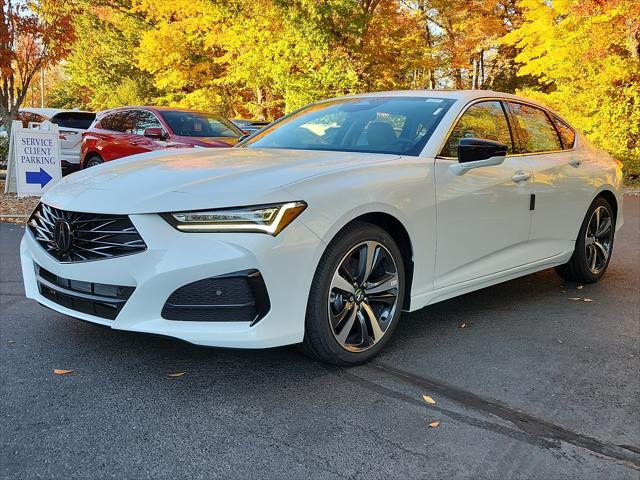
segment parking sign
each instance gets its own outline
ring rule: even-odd
[[[42,124],[37,128],[12,128],[12,146],[10,154],[15,170],[18,196],[40,196],[62,177],[60,158],[60,145],[57,125],[50,124],[48,125]]]

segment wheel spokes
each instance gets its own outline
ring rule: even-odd
[[[397,288],[398,284],[398,279],[397,275],[393,274],[380,281],[376,283],[368,285],[366,290],[369,295],[377,294],[385,292]]]
[[[346,341],[352,329],[357,316],[358,310],[357,308],[352,308],[351,312],[346,321],[336,336],[337,340],[343,345],[346,345]]]
[[[373,336],[373,343],[375,343],[381,339],[384,334],[384,332],[381,327],[378,319],[375,313],[372,309],[366,302],[361,305],[363,313],[364,311],[369,321],[368,323],[371,327],[371,332]]]
[[[352,294],[355,292],[355,288],[351,282],[347,279],[340,273],[340,268],[335,273],[331,285],[331,290],[336,289]]]
[[[603,264],[608,259],[609,253],[607,248],[601,243],[597,240],[593,243],[595,249],[596,255],[601,257]]]
[[[594,234],[597,237],[601,237],[609,232],[612,226],[611,218],[607,218],[603,220],[602,224],[598,226],[598,228]]]
[[[395,260],[389,251],[383,244],[376,241],[364,241],[351,249],[342,259],[332,278],[329,294],[329,318],[334,337],[343,348],[352,351],[362,351],[372,347],[382,339],[396,313],[400,284]]]
[[[377,265],[380,250],[378,242],[368,241],[361,248],[359,262],[359,273],[358,277],[359,283],[363,283],[367,282],[371,274]]]
[[[609,210],[603,206],[599,206],[594,211],[589,222],[584,242],[587,266],[593,274],[599,274],[606,266],[610,256],[613,233],[613,221]]]
[[[346,302],[338,313],[332,315],[332,324],[335,330],[341,325],[355,306],[353,302]]]

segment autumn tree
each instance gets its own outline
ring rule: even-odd
[[[556,0],[552,3],[535,0],[520,0],[524,18],[522,25],[504,38],[506,44],[516,46],[521,52],[516,58],[520,65],[519,74],[533,76],[537,81],[533,87],[520,90],[522,94],[537,98],[555,108],[596,143],[622,159],[639,162],[640,155],[640,0]]]
[[[0,18],[0,67],[2,78],[0,89],[0,118],[9,130],[29,90],[30,84],[37,72],[59,61],[67,54],[75,38],[72,26],[73,3],[61,4],[52,0],[35,0],[27,1],[0,0],[1,9]]]

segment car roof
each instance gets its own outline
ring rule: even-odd
[[[370,97],[400,97],[404,96],[413,97],[432,97],[458,99],[471,99],[483,97],[499,96],[512,97],[516,98],[516,96],[506,93],[488,90],[470,89],[417,89],[413,90],[396,90],[360,93],[345,96],[339,98]]]
[[[205,113],[222,117],[222,115],[204,110],[191,109],[175,107],[159,106],[131,105],[133,106],[126,106],[109,109],[98,112],[99,116],[109,113],[123,110],[140,109],[162,112],[160,111],[171,111],[191,113]]]
[[[61,109],[51,108],[27,107],[19,108],[19,112],[26,112],[33,113],[44,116],[48,118],[52,117],[54,115],[64,110]]]
[[[455,100],[465,104],[475,100],[487,98],[495,98],[519,101],[530,104],[535,105],[552,113],[557,117],[562,119],[563,122],[568,123],[565,119],[552,108],[533,99],[508,93],[489,90],[473,89],[417,89],[415,90],[407,90],[385,91],[355,94],[323,100],[316,103],[320,104],[326,101],[357,98],[396,97],[414,97],[439,98]]]
[[[335,98],[330,100],[356,98],[396,97],[409,97],[442,98],[457,100],[461,100],[466,102],[483,98],[502,98],[516,100],[520,100],[543,106],[539,102],[526,98],[507,93],[489,90],[471,89],[466,90],[450,89],[418,89],[414,90],[408,90],[386,91],[363,93],[344,96]]]
[[[20,112],[28,112],[37,114],[45,116],[50,118],[60,113],[75,113],[73,112],[82,113],[95,113],[93,112],[76,109],[66,109],[50,108],[28,107],[24,107],[19,109]]]

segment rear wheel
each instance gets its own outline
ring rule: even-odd
[[[96,155],[92,155],[87,158],[87,159],[84,164],[84,168],[88,168],[99,165],[103,163],[103,159],[100,156]]]
[[[615,218],[612,207],[606,199],[599,197],[594,201],[589,209],[581,227],[575,246],[575,250],[569,262],[556,268],[557,273],[562,277],[568,280],[583,283],[594,283],[604,274],[608,266],[613,249],[615,229]]]
[[[303,351],[323,361],[339,365],[353,365],[367,361],[378,353],[389,341],[400,317],[403,303],[405,280],[403,259],[400,251],[390,234],[369,223],[355,222],[343,230],[328,246],[318,266],[312,285],[307,310]]]

